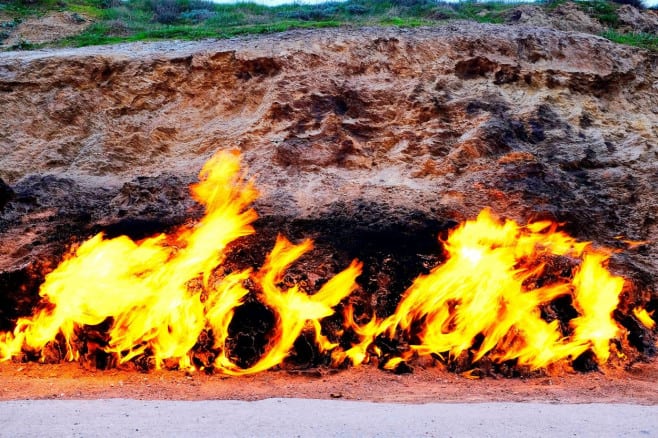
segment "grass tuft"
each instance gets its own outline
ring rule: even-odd
[[[653,51],[658,51],[658,35],[645,33],[620,33],[613,30],[608,30],[602,34],[602,36],[616,43],[621,44],[638,47]]]

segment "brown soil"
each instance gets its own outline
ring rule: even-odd
[[[316,369],[308,372],[272,371],[252,376],[236,377],[202,374],[188,375],[182,372],[160,371],[146,374],[123,370],[100,371],[83,369],[78,364],[68,363],[55,365],[0,363],[0,378],[4,384],[0,388],[0,400],[29,399],[86,399],[111,398],[198,400],[219,399],[255,400],[276,397],[295,397],[321,399],[339,398],[351,400],[367,400],[379,402],[424,403],[429,402],[538,401],[556,403],[613,403],[658,404],[658,363],[636,364],[626,371],[615,370],[587,373],[568,373],[558,376],[535,377],[527,379],[491,379],[473,380],[435,368],[416,368],[412,374],[397,375],[370,367],[341,370]]]
[[[0,44],[0,48],[7,47],[11,47],[23,41],[35,44],[46,43],[52,42],[81,33],[90,25],[92,24],[92,20],[83,15],[66,12],[54,12],[41,17],[36,17],[30,18],[24,21],[12,31],[9,37]]]

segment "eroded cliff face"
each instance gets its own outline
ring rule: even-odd
[[[658,60],[655,54],[615,44],[595,36],[537,28],[466,24],[432,29],[405,30],[393,29],[298,31],[272,36],[219,41],[158,43],[0,54],[0,176],[9,186],[0,188],[0,258],[0,288],[35,290],[34,274],[46,272],[71,243],[103,230],[112,235],[146,236],[199,215],[187,189],[205,161],[219,149],[239,149],[262,194],[255,206],[261,218],[258,224],[269,248],[278,230],[292,238],[315,237],[319,250],[335,256],[314,263],[316,272],[335,271],[354,255],[366,261],[363,289],[375,294],[375,309],[391,309],[412,277],[436,263],[440,250],[436,234],[488,206],[501,216],[523,221],[546,217],[563,223],[575,237],[622,249],[619,238],[650,242],[615,256],[612,268],[625,273],[634,283],[628,303],[651,301],[648,310],[655,308],[658,264]],[[32,301],[10,293],[2,306],[6,321],[27,310]],[[260,256],[238,254],[237,258],[257,265]]]

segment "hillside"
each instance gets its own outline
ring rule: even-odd
[[[292,5],[270,8],[253,4],[218,5],[206,0],[10,0],[0,4],[0,47],[6,50],[21,50],[52,46],[61,47],[94,45],[120,42],[165,39],[181,39],[226,38],[238,35],[269,33],[301,28],[388,26],[398,27],[441,26],[456,20],[463,20],[486,23],[543,27],[601,35],[613,41],[654,50],[658,47],[658,16],[654,10],[644,10],[640,1],[626,0],[617,3],[606,0],[567,1],[557,0],[532,4],[462,2],[453,4],[427,0],[356,0],[312,6]]]

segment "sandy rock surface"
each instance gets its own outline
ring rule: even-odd
[[[29,18],[21,22],[16,27],[9,27],[9,36],[0,43],[0,48],[9,48],[22,43],[27,43],[36,44],[53,42],[68,37],[78,34],[84,31],[88,26],[92,24],[92,20],[82,14],[66,12],[54,12],[48,14],[43,17],[37,17]]]
[[[625,31],[628,32],[658,33],[658,14],[654,11],[641,11],[629,5],[621,5],[617,11],[620,23]]]
[[[571,31],[598,34],[604,30],[604,26],[599,21],[585,13],[579,6],[571,2],[561,4],[552,10],[548,10],[542,6],[525,5],[506,11],[505,16],[506,23],[510,24],[541,27],[546,27],[566,31]]]
[[[0,53],[0,178],[9,185],[0,218],[0,283],[8,292],[0,309],[1,329],[9,329],[17,316],[28,313],[35,301],[38,282],[70,245],[99,231],[143,237],[198,216],[199,211],[186,190],[210,155],[221,149],[239,149],[262,194],[255,206],[262,219],[257,224],[271,244],[278,230],[295,239],[314,237],[330,266],[310,270],[339,270],[354,256],[366,261],[365,289],[378,295],[376,309],[390,309],[413,277],[438,261],[437,233],[489,207],[500,215],[522,221],[547,218],[559,221],[576,237],[622,250],[620,238],[649,242],[615,256],[612,268],[632,280],[622,312],[639,302],[657,307],[658,263],[658,72],[656,55],[589,35],[539,28],[462,23],[433,29],[380,29],[295,31],[276,35],[218,41],[137,43],[110,47]],[[650,338],[637,341],[644,348],[654,348]]]
[[[0,400],[85,400],[119,398],[143,400],[261,400],[274,397],[315,399],[369,401],[381,403],[407,403],[414,404],[440,402],[453,403],[513,402],[585,403],[616,403],[658,406],[658,365],[655,361],[650,363],[639,362],[622,369],[607,369],[603,372],[582,373],[573,371],[556,375],[543,374],[528,378],[500,379],[491,378],[477,379],[467,378],[436,366],[414,365],[413,373],[398,375],[369,365],[343,370],[320,368],[301,370],[272,370],[254,375],[234,377],[202,373],[187,374],[181,371],[156,371],[148,373],[138,373],[128,365],[120,368],[100,371],[92,367],[84,368],[76,363],[45,364],[31,363],[0,363],[0,374],[3,384],[0,390]]]

